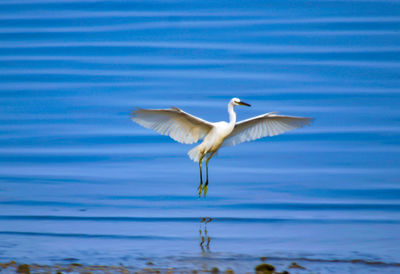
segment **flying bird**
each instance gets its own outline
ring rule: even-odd
[[[228,104],[229,122],[209,122],[194,116],[178,108],[174,107],[167,109],[140,109],[134,110],[131,114],[131,120],[146,128],[152,129],[163,135],[167,135],[176,141],[186,144],[193,144],[204,138],[202,143],[190,150],[188,154],[192,161],[199,162],[200,174],[200,184],[198,188],[199,197],[201,197],[202,192],[206,198],[208,187],[208,165],[210,160],[219,149],[220,147],[231,146],[269,136],[278,135],[290,130],[301,127],[310,123],[313,118],[278,115],[277,112],[271,112],[247,119],[236,123],[236,114],[233,108],[238,105],[251,107],[251,105],[242,101],[238,98],[232,98]],[[206,158],[206,180],[203,187],[202,166],[203,158]]]

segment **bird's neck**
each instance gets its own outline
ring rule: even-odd
[[[236,114],[234,110],[234,106],[231,104],[228,105],[229,121],[229,123],[233,128],[236,123]]]

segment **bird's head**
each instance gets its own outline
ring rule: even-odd
[[[251,105],[242,101],[238,98],[232,98],[230,102],[230,104],[232,104],[234,106],[241,105],[250,107]]]

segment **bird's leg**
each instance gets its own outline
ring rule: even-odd
[[[199,161],[200,177],[200,184],[198,188],[199,197],[201,197],[201,195],[203,188],[202,172],[202,163],[203,157],[201,157]]]
[[[209,157],[206,161],[206,180],[204,188],[204,197],[206,197],[208,188],[208,181],[209,183],[208,178],[208,163],[210,158]]]
[[[205,250],[203,245],[205,241],[205,240],[204,236],[201,236],[201,240],[200,245],[202,252],[203,253],[205,253]]]
[[[210,160],[214,153],[213,153],[207,158],[206,163],[206,180],[204,188],[204,197],[206,197],[208,188],[208,181],[209,183],[208,176],[208,164]]]

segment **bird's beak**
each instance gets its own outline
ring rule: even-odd
[[[238,102],[239,105],[242,105],[250,107],[251,105],[242,101]]]

